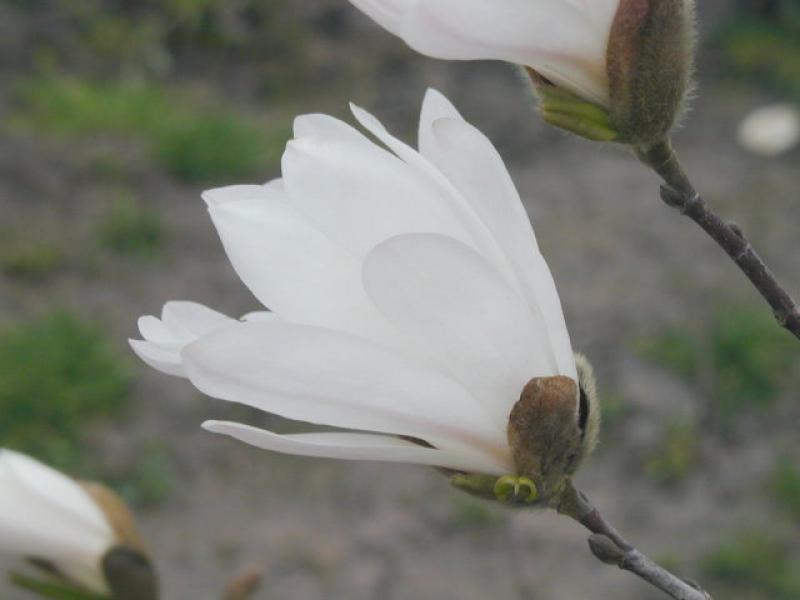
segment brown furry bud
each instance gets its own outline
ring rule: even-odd
[[[607,52],[611,120],[619,135],[618,141],[635,145],[646,145],[662,138],[668,133],[682,112],[690,88],[694,49],[693,0],[621,0],[611,31]]]

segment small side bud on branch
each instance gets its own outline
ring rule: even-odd
[[[619,565],[624,560],[625,552],[613,541],[605,535],[601,534],[592,534],[588,539],[588,543],[591,551],[598,559],[607,564],[614,565]]]

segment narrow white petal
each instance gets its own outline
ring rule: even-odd
[[[203,392],[213,397],[250,405],[291,419],[332,426],[423,438],[441,448],[473,447],[478,451],[504,456],[508,452],[504,429],[491,423],[474,399],[463,387],[432,369],[413,362],[390,350],[363,339],[324,329],[278,322],[254,322],[235,324],[199,340],[185,349],[182,357],[191,381]]]
[[[280,435],[270,431],[232,422],[209,421],[202,425],[208,431],[229,436],[258,448],[293,455],[339,459],[410,463],[435,466],[473,473],[482,473],[502,475],[511,472],[511,465],[498,461],[493,461],[487,456],[475,453],[471,455],[428,448],[398,438],[380,435],[344,433],[323,433]]]
[[[470,203],[496,239],[512,269],[535,318],[540,321],[546,332],[544,342],[552,347],[557,361],[559,373],[576,379],[575,361],[560,301],[550,270],[539,250],[533,229],[515,186],[500,155],[486,136],[461,118],[441,118],[431,122],[426,145],[427,156],[453,183]]]
[[[165,304],[162,311],[162,321],[176,336],[193,338],[202,335],[230,322],[230,317],[196,302],[182,301],[170,301]]]
[[[438,143],[433,136],[433,123],[438,120],[447,118],[463,120],[462,116],[453,104],[442,93],[430,87],[426,92],[422,105],[418,133],[419,152],[435,165],[439,152]]]
[[[527,382],[533,377],[557,375],[557,368],[543,328],[533,317],[525,302],[481,256],[456,240],[438,235],[410,234],[390,239],[377,247],[364,262],[364,286],[380,310],[391,320],[427,340],[438,355],[446,358],[453,374],[479,399],[498,425],[505,426],[510,410]]]
[[[180,355],[180,349],[168,349],[148,341],[144,340],[129,339],[129,344],[137,356],[148,365],[166,374],[181,377],[186,377],[185,372],[182,366]]]

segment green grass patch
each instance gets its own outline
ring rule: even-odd
[[[793,364],[800,360],[800,352],[793,338],[777,324],[768,311],[761,307],[728,306],[722,308],[705,330],[672,329],[638,344],[638,350],[643,357],[663,367],[700,388],[701,393],[710,399],[710,411],[724,424],[740,413],[755,409],[768,409],[779,396],[790,377]]]
[[[105,134],[124,136],[145,143],[154,159],[175,177],[192,182],[225,182],[234,179],[261,174],[277,164],[291,131],[290,122],[279,122],[265,125],[236,114],[222,105],[200,100],[188,94],[175,92],[152,84],[124,82],[93,82],[71,77],[41,75],[17,85],[16,94],[18,108],[14,119],[16,123],[57,135],[78,136]]]
[[[787,544],[782,540],[761,532],[748,532],[737,536],[723,543],[702,561],[702,567],[707,577],[715,581],[720,588],[714,597],[737,598],[752,600],[797,600],[800,596],[800,561],[793,557]]]
[[[87,323],[66,312],[57,312],[33,321],[12,326],[0,332],[0,444],[32,455],[58,468],[73,469],[80,462],[80,443],[85,427],[96,419],[111,414],[124,405],[129,393],[131,378],[127,363],[112,350],[105,336],[94,324]]]
[[[38,281],[46,279],[60,269],[66,261],[66,257],[63,248],[55,243],[47,241],[27,240],[29,241],[13,241],[0,248],[0,270],[4,275],[16,279],[28,281]]]
[[[770,490],[777,505],[800,523],[800,464],[792,460],[787,457],[780,460],[777,464],[770,481]]]
[[[698,455],[696,426],[692,423],[685,421],[676,421],[667,427],[662,438],[654,452],[650,456],[645,463],[645,470],[646,474],[660,484],[669,486],[678,484],[685,479],[697,463]]]
[[[157,214],[144,208],[131,197],[123,197],[111,206],[108,212],[96,225],[96,236],[100,246],[117,254],[147,259],[157,256],[163,244],[165,237],[165,232],[162,223]]]

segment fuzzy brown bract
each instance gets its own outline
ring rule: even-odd
[[[687,95],[690,90],[694,51],[694,0],[621,0],[611,31],[607,51],[607,64],[609,83],[611,120],[619,134],[619,141],[634,145],[646,145],[664,138],[684,110]]]

